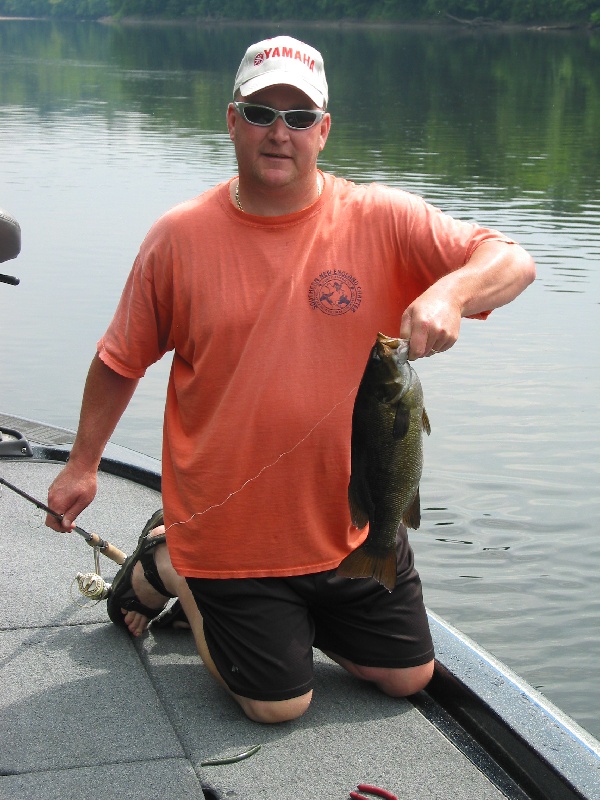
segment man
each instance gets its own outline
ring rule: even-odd
[[[410,359],[443,352],[457,341],[462,316],[485,318],[490,310],[511,301],[534,279],[533,261],[520,247],[496,231],[453,220],[413,195],[379,186],[358,186],[318,171],[317,159],[330,133],[327,84],[321,55],[307,44],[279,36],[249,47],[237,73],[227,121],[240,175],[165,214],[150,231],[141,247],[111,326],[101,340],[86,383],[78,432],[69,461],[49,490],[49,505],[63,513],[66,530],[95,496],[97,467],[104,447],[147,366],[172,349],[175,355],[167,394],[163,444],[163,518],[160,512],[148,521],[137,548],[116,577],[107,607],[112,620],[138,636],[172,596],[178,596],[205,665],[252,720],[271,722],[293,719],[306,711],[312,696],[312,647],[317,646],[353,674],[395,697],[414,693],[426,685],[433,671],[433,649],[417,574],[404,527],[398,533],[398,579],[391,593],[372,580],[337,577],[334,569],[367,535],[352,526],[347,505],[352,402],[377,331],[410,339]]]

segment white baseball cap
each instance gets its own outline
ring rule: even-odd
[[[325,108],[328,101],[328,90],[322,55],[311,46],[288,36],[280,36],[256,43],[248,48],[242,60],[235,79],[234,88],[234,97],[238,89],[245,98],[270,86],[283,84],[295,87],[304,93],[320,108]]]

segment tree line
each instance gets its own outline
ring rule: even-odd
[[[451,19],[470,25],[494,23],[600,25],[600,0],[0,0],[0,15],[26,17],[88,19],[133,17],[155,19],[195,18],[205,20],[281,20],[286,19],[320,21],[335,20],[375,21],[390,20],[406,21]]]

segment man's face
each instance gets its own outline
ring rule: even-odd
[[[290,130],[281,118],[277,118],[273,125],[265,127],[250,124],[229,104],[227,118],[230,137],[234,143],[240,176],[247,186],[253,182],[262,187],[281,188],[313,179],[319,152],[324,148],[330,128],[330,117],[327,113],[320,122],[306,130]],[[314,103],[303,93],[294,87],[279,85],[262,90],[240,100],[259,104],[280,110],[303,109],[316,109]]]

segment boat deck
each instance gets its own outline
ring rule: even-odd
[[[301,720],[269,727],[250,722],[215,683],[199,660],[190,633],[157,630],[136,641],[108,621],[104,601],[86,609],[73,581],[77,572],[93,571],[93,552],[79,535],[59,535],[43,526],[43,513],[6,489],[0,493],[1,569],[4,602],[0,634],[1,661],[0,689],[3,741],[0,757],[0,795],[5,799],[85,797],[96,791],[106,800],[162,798],[189,800],[207,796],[290,800],[302,797],[343,798],[362,781],[375,784],[410,798],[496,799],[503,796],[409,701],[392,700],[355,681],[323,656],[317,657],[314,705]],[[78,521],[82,527],[99,533],[130,553],[146,520],[161,503],[158,492],[101,472],[97,501]],[[60,467],[52,463],[2,463],[2,477],[44,502],[48,487]],[[202,760],[237,754],[261,743],[259,753],[237,764],[201,767]],[[102,571],[108,579],[118,568],[102,557]]]
[[[484,750],[459,731],[427,695],[419,701],[391,699],[353,678],[316,651],[314,701],[305,716],[293,722],[269,726],[251,722],[210,676],[197,655],[190,632],[155,630],[136,640],[109,622],[104,601],[90,605],[73,584],[77,572],[94,572],[93,551],[80,536],[57,533],[43,526],[43,512],[0,484],[0,575],[4,607],[0,624],[0,706],[2,738],[0,753],[0,799],[5,800],[53,800],[97,796],[107,800],[194,799],[293,800],[304,797],[345,800],[358,783],[372,783],[406,799],[498,800],[504,796],[520,800],[530,797],[494,765]],[[161,504],[156,473],[143,484],[101,471],[97,499],[77,520],[83,528],[100,534],[125,552],[131,552],[147,519]],[[48,487],[62,464],[38,459],[0,459],[0,476],[45,503]],[[260,744],[258,753],[236,763],[208,767],[201,762],[233,756]],[[102,575],[110,581],[118,566],[101,556]]]

